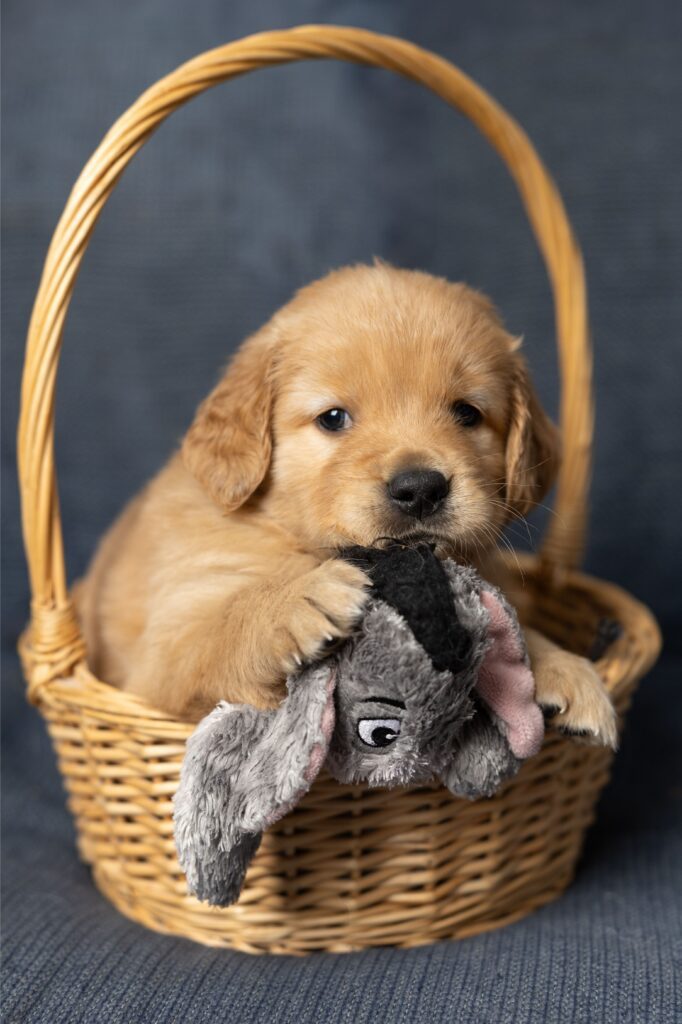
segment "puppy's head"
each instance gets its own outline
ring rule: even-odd
[[[218,505],[231,512],[248,502],[289,530],[306,548],[322,550],[352,543],[369,545],[384,537],[435,541],[439,552],[466,555],[492,543],[507,518],[525,514],[550,488],[558,463],[557,434],[534,394],[517,342],[505,331],[491,303],[475,290],[424,274],[379,265],[342,269],[300,291],[265,327],[242,346],[218,386],[202,404],[183,444],[185,462]]]

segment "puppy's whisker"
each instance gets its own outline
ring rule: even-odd
[[[494,498],[489,499],[503,507],[508,514],[514,518],[527,521],[525,516],[524,516],[506,502],[496,502]],[[541,509],[554,516],[561,521],[562,517],[555,509],[539,501],[534,501],[534,507]],[[502,481],[497,489],[492,494],[499,494],[506,489],[506,482]],[[534,525],[532,529],[538,529]]]
[[[501,531],[496,529],[489,524],[483,524],[482,529],[485,535],[490,538],[492,544],[502,544],[504,548],[508,551],[513,558],[522,581],[526,580],[516,551]]]
[[[525,574],[523,570],[516,551],[515,549],[503,535],[500,535],[498,539],[509,552],[513,559],[522,582],[525,583]]]
[[[546,465],[551,461],[549,458],[546,458],[526,468],[526,473],[531,473],[540,468]]]
[[[527,540],[532,547],[535,541],[531,535],[531,529],[538,532],[538,528],[534,524],[530,524],[524,515],[515,510],[511,509],[505,502],[496,501],[495,499],[490,499],[491,504],[502,509],[515,521],[521,523],[525,528]],[[505,528],[512,533],[514,522],[506,524]]]

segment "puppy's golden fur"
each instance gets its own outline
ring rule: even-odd
[[[103,541],[78,596],[92,667],[102,677],[175,714],[197,718],[221,699],[271,706],[282,697],[284,676],[354,626],[366,598],[367,580],[359,570],[333,557],[336,548],[350,543],[371,544],[380,538],[429,539],[441,554],[474,561],[488,576],[496,574],[491,554],[509,516],[524,515],[550,488],[558,463],[557,434],[535,396],[516,340],[505,331],[490,301],[466,286],[380,264],[342,269],[307,287],[242,346],[215,389],[202,404],[180,450],[126,510]],[[593,667],[529,631],[528,636],[540,701],[557,708],[556,723],[612,744],[615,740],[613,710]],[[418,467],[442,472],[451,488],[441,509],[424,519],[409,518],[390,500],[386,485],[399,471]],[[331,433],[320,427],[317,416],[334,407],[348,411],[348,428]],[[452,413],[456,402],[466,402],[482,413],[481,423],[466,426]]]

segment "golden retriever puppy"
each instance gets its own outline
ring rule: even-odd
[[[339,270],[303,289],[237,352],[219,384],[201,405],[178,453],[124,512],[103,541],[77,597],[93,670],[101,677],[178,716],[198,718],[222,699],[271,707],[281,699],[286,675],[354,628],[366,600],[367,580],[360,570],[334,557],[337,548],[353,543],[369,545],[386,538],[432,541],[439,553],[474,562],[489,577],[497,539],[509,517],[524,515],[552,484],[558,461],[557,432],[539,405],[517,346],[487,299],[466,286],[378,263]],[[614,712],[593,666],[529,631],[528,637],[540,702],[552,707],[556,725],[587,734],[598,742],[615,743]]]

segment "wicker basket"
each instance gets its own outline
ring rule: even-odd
[[[455,799],[439,785],[388,791],[342,786],[323,776],[300,805],[266,835],[238,905],[228,909],[207,908],[188,895],[174,852],[171,812],[185,741],[192,728],[94,678],[85,664],[85,651],[66,583],[53,450],[55,381],[64,321],[84,251],[99,214],[125,167],[159,124],[180,105],[213,85],[256,68],[306,59],[333,58],[388,68],[424,85],[471,119],[504,159],[518,187],[547,266],[555,300],[562,383],[561,421],[565,450],[553,518],[539,558],[524,560],[526,586],[533,600],[529,622],[574,651],[586,652],[602,616],[618,619],[624,632],[599,665],[622,715],[638,679],[655,662],[660,637],[651,613],[621,590],[575,572],[583,541],[593,419],[590,349],[582,262],[558,193],[523,131],[487,94],[451,64],[407,42],[353,29],[315,26],[254,36],[203,54],[154,85],[116,122],[84,169],[71,194],[49,249],[30,325],[23,382],[19,451],[24,533],[33,595],[31,622],[21,646],[30,697],[46,718],[76,822],[80,854],[92,867],[98,888],[125,914],[154,929],[252,952],[300,953],[319,949],[342,951],[387,944],[407,946],[471,934],[513,921],[557,896],[570,881],[598,796],[608,777],[611,754],[549,734],[542,751],[492,800],[470,803]]]

